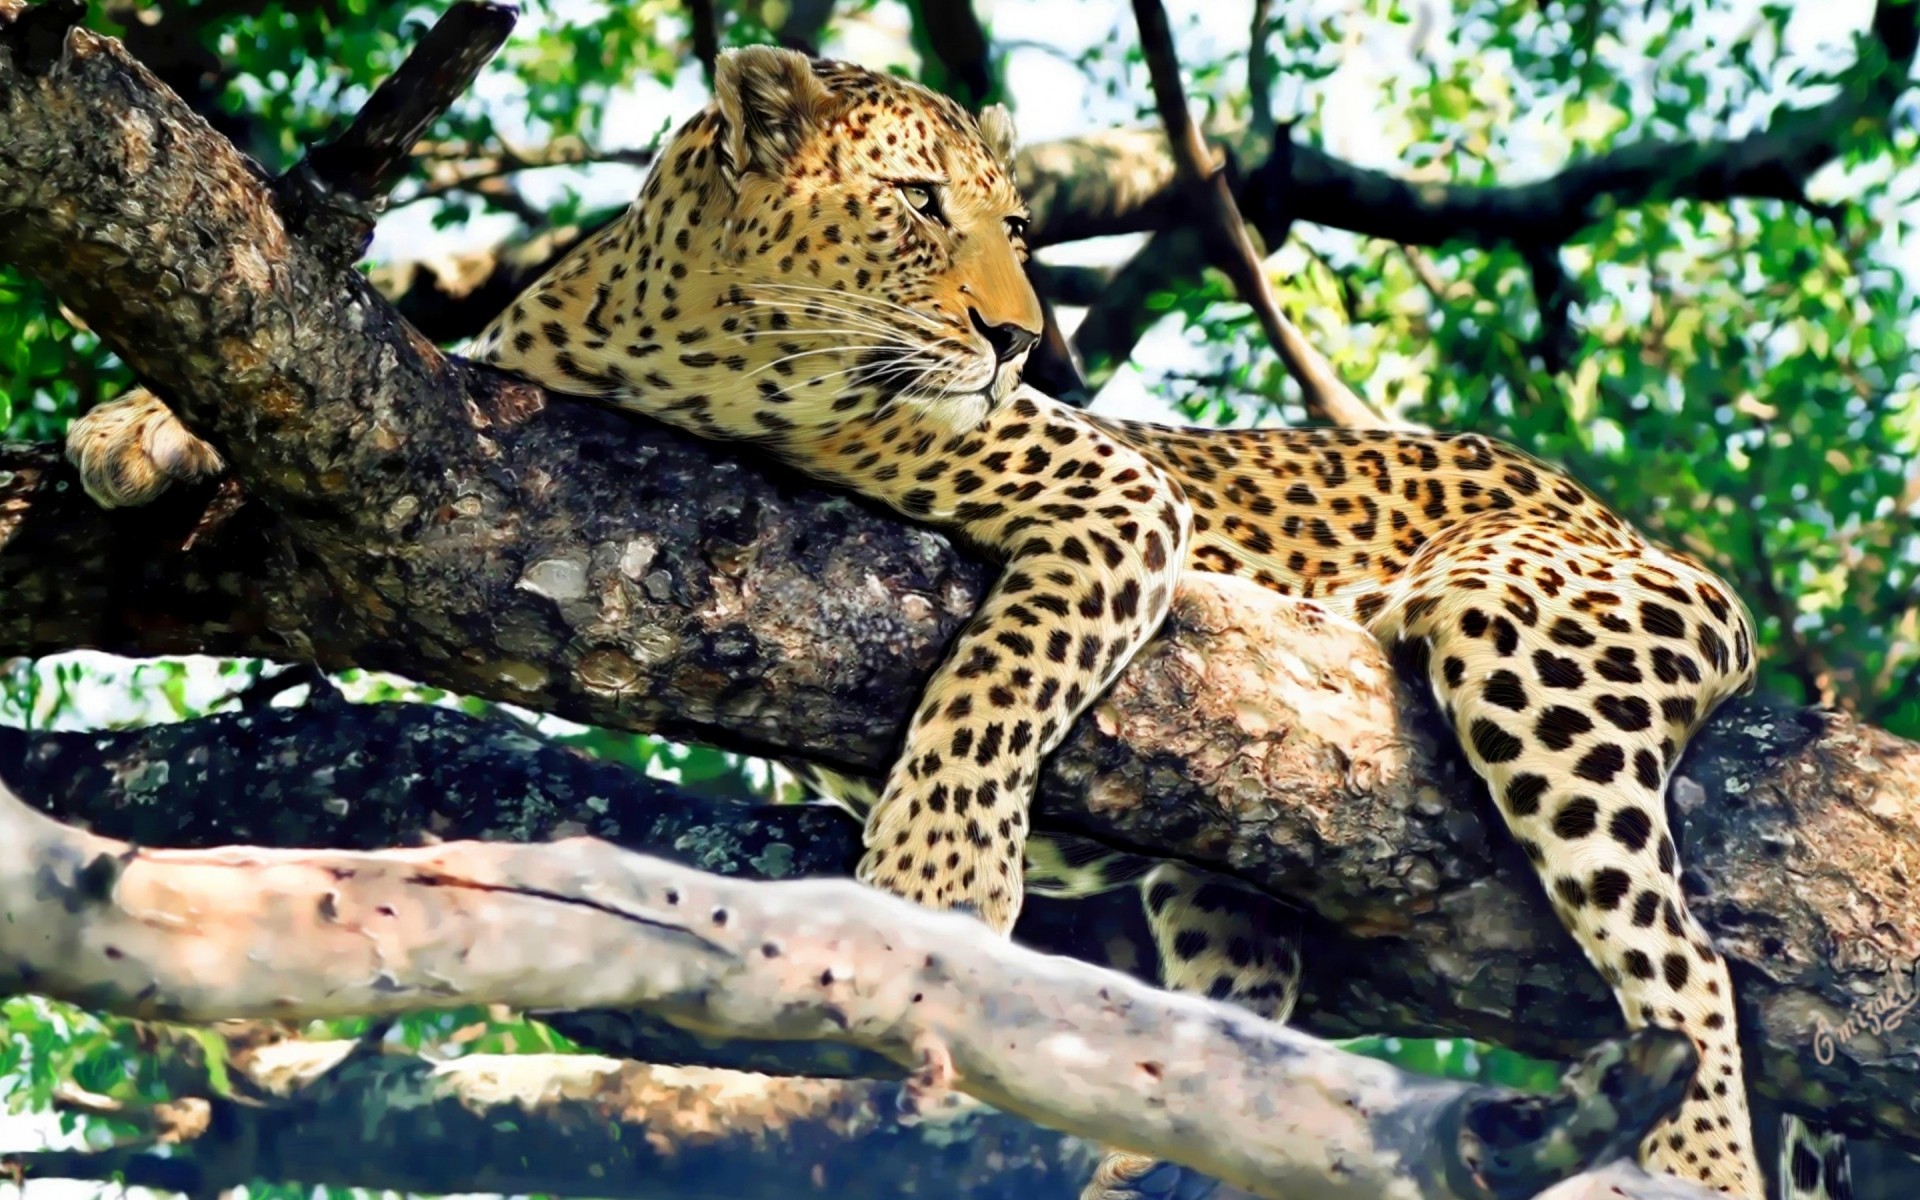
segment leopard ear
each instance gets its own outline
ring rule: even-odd
[[[718,109],[726,123],[725,144],[736,171],[754,170],[769,174],[778,173],[811,133],[824,122],[830,97],[805,54],[782,48],[762,45],[724,51],[715,63],[714,86]]]
[[[1008,109],[998,103],[984,107],[978,118],[978,125],[987,148],[1006,170],[1012,172],[1014,155],[1017,138],[1013,119]]]

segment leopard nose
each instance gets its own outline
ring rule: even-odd
[[[1004,363],[1018,356],[1032,347],[1038,341],[1038,334],[1016,324],[990,324],[984,320],[978,310],[970,307],[969,314],[972,325],[986,340],[994,352],[998,362]]]

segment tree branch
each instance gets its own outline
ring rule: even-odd
[[[793,0],[787,7],[787,14],[781,28],[777,31],[781,45],[802,50],[811,56],[818,53],[819,45],[833,14],[836,0]]]
[[[1907,0],[1879,0],[1859,60],[1837,80],[1838,95],[1820,106],[1781,109],[1766,125],[1739,139],[1646,139],[1573,163],[1538,182],[1487,187],[1409,182],[1380,171],[1359,168],[1303,144],[1250,173],[1249,187],[1258,182],[1293,218],[1409,244],[1432,246],[1458,239],[1484,245],[1513,244],[1559,247],[1607,212],[1649,203],[1679,200],[1715,202],[1746,198],[1805,203],[1805,182],[1851,144],[1885,134],[1895,101],[1908,88],[1920,32],[1920,8]],[[1245,210],[1258,227],[1262,206],[1246,201]]]
[[[907,1190],[999,1200],[1072,1200],[1094,1165],[1096,1152],[1080,1141],[979,1106],[911,1125],[900,1119],[902,1084],[758,1079],[720,1072],[660,1067],[585,1055],[467,1055],[448,1063],[392,1053],[355,1054],[359,1044],[282,1041],[235,1055],[228,1072],[258,1098],[244,1105],[214,1095],[201,1101],[208,1118],[185,1136],[145,1139],[108,1150],[26,1152],[0,1160],[18,1168],[24,1180],[68,1178],[153,1184],[198,1196],[261,1182],[387,1190],[433,1195],[478,1191],[697,1200],[721,1194],[745,1200],[783,1200],[808,1176],[831,1181],[835,1194],[854,1200],[889,1200]],[[124,1109],[107,1114],[124,1123],[143,1114]]]
[[[970,0],[906,0],[911,20],[910,40],[922,59],[922,77],[929,86],[954,98],[972,112],[999,98],[1000,89],[986,32]]]
[[[707,80],[711,85],[719,49],[719,20],[713,0],[686,0],[687,15],[691,30],[691,38],[696,56],[701,63]]]
[[[1120,974],[1011,946],[970,916],[933,911],[849,881],[741,883],[579,838],[536,847],[467,842],[381,853],[142,850],[57,825],[0,791],[0,907],[0,990],[31,990],[103,1009],[173,1020],[374,1015],[486,1002],[518,1008],[638,1007],[710,1036],[825,1039],[865,1047],[912,1069],[904,1099],[921,1113],[950,1088],[1066,1132],[1173,1160],[1273,1200],[1302,1193],[1357,1200],[1389,1193],[1449,1200],[1521,1200],[1586,1168],[1625,1156],[1680,1099],[1698,1059],[1687,1040],[1667,1030],[1645,1030],[1597,1049],[1548,1097],[1410,1076],[1218,1002],[1156,990]],[[1706,1193],[1668,1185],[1674,1197]]]
[[[1205,245],[1202,233],[1192,226],[1178,226],[1157,231],[1116,273],[1110,286],[1087,310],[1072,339],[1072,346],[1087,368],[1087,377],[1094,388],[1101,387],[1130,356],[1135,345],[1162,315],[1149,309],[1149,298],[1155,294],[1174,290],[1193,276],[1194,264],[1205,261]]]
[[[1169,138],[1179,175],[1190,193],[1206,207],[1214,265],[1229,277],[1241,299],[1252,308],[1268,340],[1301,390],[1303,404],[1311,417],[1349,428],[1378,428],[1387,425],[1361,398],[1348,389],[1327,361],[1282,311],[1221,167],[1216,166],[1188,109],[1168,21],[1159,0],[1132,0],[1158,107]]]
[[[511,32],[517,13],[512,7],[483,0],[461,0],[447,9],[390,78],[383,80],[344,132],[313,149],[278,181],[278,205],[299,237],[349,262],[358,258],[371,238],[374,220],[427,128],[464,93]]]

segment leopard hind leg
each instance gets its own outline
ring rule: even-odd
[[[1139,880],[1140,892],[1158,955],[1161,986],[1171,990],[1202,994],[1246,1008],[1268,1019],[1284,1023],[1290,1016],[1298,998],[1301,969],[1299,911],[1244,884],[1178,864],[1159,862]],[[1108,1150],[1081,1195],[1081,1200],[1202,1200],[1217,1187],[1217,1181],[1183,1166],[1122,1150]]]
[[[175,483],[192,483],[222,473],[226,466],[217,451],[190,432],[161,399],[146,388],[134,388],[89,410],[71,424],[64,449],[86,493],[104,508],[142,506],[155,500]]]
[[[1641,1164],[1751,1200],[1762,1200],[1764,1184],[1755,1154],[1728,966],[1685,903],[1664,798],[1670,771],[1690,736],[1719,701],[1751,685],[1753,644],[1750,620],[1722,582],[1698,565],[1634,539],[1600,547],[1567,530],[1538,528],[1527,519],[1506,516],[1456,526],[1427,544],[1372,625],[1377,636],[1422,658],[1434,692],[1475,770],[1487,780],[1500,813],[1542,879],[1555,912],[1611,986],[1631,1028],[1660,1025],[1689,1035],[1701,1061],[1682,1107],[1641,1144]]]

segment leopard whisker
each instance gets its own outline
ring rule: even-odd
[[[745,374],[743,379],[750,379],[782,364],[791,362],[806,357],[842,353],[855,353],[867,351],[899,350],[898,344],[836,344],[831,346],[809,349],[786,355],[762,365]]]

